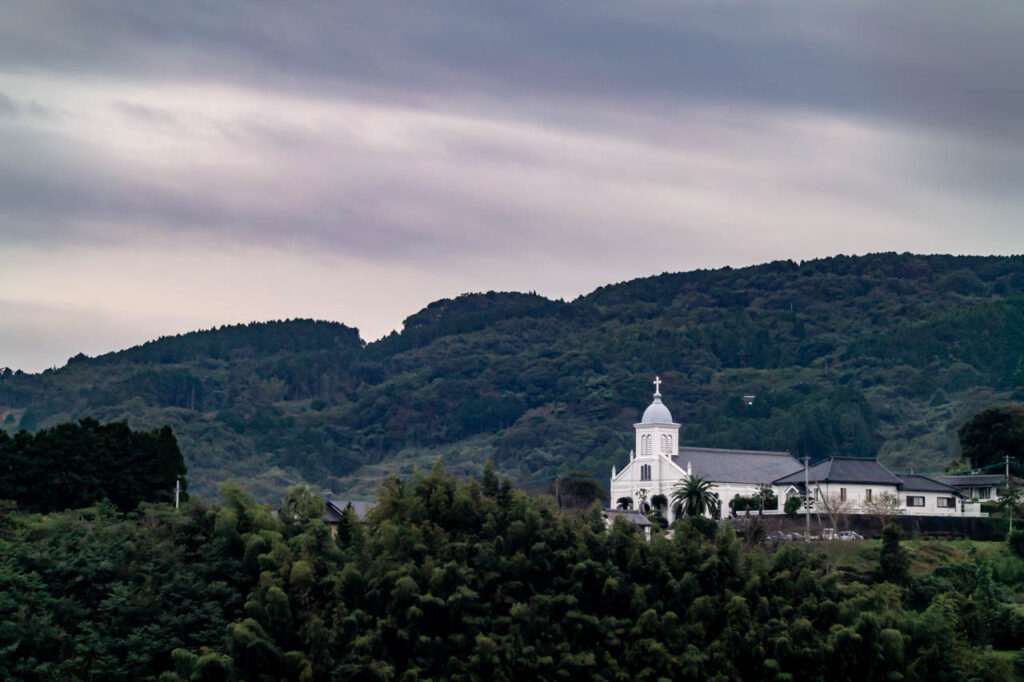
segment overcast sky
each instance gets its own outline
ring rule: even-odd
[[[140,2],[136,0],[15,0],[0,7],[0,365],[32,371],[60,365],[77,352],[95,355],[170,334],[234,322],[302,317],[338,320],[357,327],[368,341],[387,333],[432,300],[469,291],[517,290],[570,299],[604,284],[662,272],[881,251],[1005,254],[1024,252],[1024,3],[923,0],[916,2],[521,2]]]

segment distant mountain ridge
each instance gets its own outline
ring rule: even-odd
[[[955,428],[988,404],[1024,397],[1024,257],[926,256],[888,253],[665,274],[604,286],[569,303],[527,293],[479,293],[435,302],[405,320],[403,331],[366,345],[355,329],[336,322],[293,320],[237,325],[169,337],[94,358],[76,356],[64,367],[34,375],[5,372],[0,377],[0,413],[7,413],[4,429],[37,428],[90,415],[105,421],[126,419],[134,429],[172,425],[185,454],[192,492],[209,496],[217,481],[232,477],[264,499],[275,499],[290,483],[307,482],[341,493],[368,494],[383,471],[427,463],[440,454],[451,469],[473,474],[487,457],[519,479],[582,468],[605,478],[612,465],[621,465],[631,444],[631,425],[648,402],[654,373],[662,375],[666,402],[683,425],[683,444],[785,450],[818,458],[834,454],[880,457],[893,470],[936,470],[958,455]],[[741,396],[757,396],[749,406]]]

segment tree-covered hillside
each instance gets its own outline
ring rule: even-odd
[[[0,379],[0,423],[8,430],[38,428],[89,416],[105,421],[126,419],[134,429],[171,425],[186,456],[192,492],[209,495],[218,481],[231,478],[251,488],[259,499],[276,499],[287,485],[301,481],[342,492],[365,494],[388,468],[403,472],[440,454],[457,473],[477,471],[487,457],[513,478],[538,477],[569,469],[585,469],[603,477],[625,460],[632,443],[632,425],[648,402],[654,373],[662,375],[666,402],[683,426],[682,443],[724,447],[782,449],[817,459],[832,454],[877,455],[894,470],[938,470],[959,454],[956,430],[968,417],[991,404],[1024,399],[1024,257],[970,257],[876,254],[662,275],[606,286],[568,303],[530,294],[486,292],[436,302],[406,320],[403,331],[366,345],[343,324],[301,320],[234,326],[166,338],[97,358],[75,357],[64,367],[35,375],[5,372]]]

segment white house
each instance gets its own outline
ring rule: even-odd
[[[954,487],[925,476],[909,474],[898,475],[903,484],[900,488],[900,508],[902,513],[908,515],[946,516],[961,515],[980,515],[980,504],[973,504],[965,501],[963,493]]]
[[[898,498],[901,480],[874,459],[860,458],[833,457],[811,466],[806,473],[803,468],[775,481],[776,485],[783,485],[803,493],[805,480],[809,482],[811,495],[815,504],[823,510],[827,508],[840,513],[865,513],[870,511],[872,504],[887,496],[895,502]]]
[[[1001,490],[1006,484],[1006,476],[1002,474],[971,474],[969,475],[960,475],[940,476],[935,478],[936,481],[956,488],[968,499],[976,499],[980,501],[993,500],[999,496]],[[1010,478],[1019,486],[1022,482],[1014,477]]]

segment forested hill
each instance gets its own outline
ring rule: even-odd
[[[299,481],[364,496],[389,467],[402,471],[440,456],[455,472],[476,472],[487,457],[517,480],[582,468],[605,478],[613,465],[622,465],[632,444],[632,425],[649,401],[653,374],[661,374],[666,403],[683,426],[682,443],[723,447],[782,449],[819,458],[832,454],[877,455],[894,470],[937,470],[959,454],[955,428],[975,412],[993,403],[1024,399],[1024,257],[967,257],[878,254],[662,275],[606,286],[567,304],[533,294],[485,293],[438,301],[407,319],[402,332],[365,345],[354,329],[336,323],[299,320],[235,326],[167,338],[97,358],[75,357],[65,367],[35,375],[5,372],[0,379],[0,421],[7,430],[42,427],[90,415],[104,421],[126,419],[134,429],[171,425],[185,454],[192,492],[209,495],[217,481],[231,478],[249,487],[261,499],[279,499],[282,488]]]

